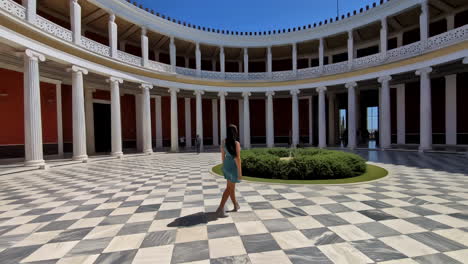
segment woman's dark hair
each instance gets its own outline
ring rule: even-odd
[[[227,135],[225,141],[225,145],[227,150],[232,156],[236,156],[237,155],[236,150],[236,142],[238,134],[238,131],[236,126],[232,124],[230,124],[227,129]]]

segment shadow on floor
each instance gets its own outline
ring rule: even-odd
[[[189,227],[198,225],[203,224],[207,224],[208,222],[215,221],[219,218],[221,218],[215,213],[217,212],[201,212],[193,214],[177,218],[172,222],[167,225],[167,227]],[[223,218],[228,216],[223,216],[225,217],[220,217]]]

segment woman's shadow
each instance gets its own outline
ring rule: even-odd
[[[216,221],[217,219],[227,217],[226,215],[224,216],[220,216],[215,212],[200,212],[198,213],[197,213],[181,217],[180,217],[176,219],[167,225],[167,227],[189,227],[207,223],[212,221]]]

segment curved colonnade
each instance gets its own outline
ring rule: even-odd
[[[112,156],[123,156],[120,97],[123,85],[129,85],[137,94],[135,104],[139,112],[137,145],[141,151],[150,154],[153,150],[151,121],[155,119],[156,147],[162,147],[161,126],[161,92],[170,92],[170,145],[172,151],[179,151],[178,96],[187,91],[195,95],[196,114],[195,131],[203,139],[204,118],[201,98],[210,93],[212,100],[212,143],[217,146],[226,133],[226,97],[232,96],[239,101],[239,124],[241,131],[241,142],[246,149],[251,147],[250,125],[253,121],[249,103],[252,96],[265,97],[265,144],[270,147],[275,145],[273,98],[278,95],[291,98],[291,142],[294,146],[300,143],[300,115],[308,115],[308,144],[324,147],[334,144],[336,120],[329,114],[336,111],[333,99],[343,87],[347,97],[347,120],[348,148],[357,148],[359,100],[359,85],[368,86],[370,82],[379,89],[380,148],[385,149],[392,146],[391,109],[391,88],[397,88],[397,101],[400,105],[405,78],[418,78],[420,89],[419,151],[432,149],[431,72],[435,69],[438,77],[445,76],[446,88],[456,86],[456,73],[466,72],[468,61],[468,24],[457,26],[454,20],[457,13],[463,13],[467,7],[454,8],[440,15],[446,23],[446,30],[438,34],[430,34],[429,4],[435,4],[428,0],[387,1],[363,13],[311,28],[296,29],[287,33],[223,34],[216,30],[204,31],[157,17],[124,1],[96,0],[88,1],[108,13],[108,46],[83,36],[81,6],[77,0],[70,0],[70,30],[37,14],[36,0],[23,0],[22,5],[12,0],[0,0],[1,21],[0,36],[1,42],[10,47],[23,57],[24,64],[25,164],[35,166],[44,164],[42,136],[40,93],[40,64],[47,59],[68,69],[72,85],[73,159],[87,160],[94,128],[88,125],[89,89],[84,89],[87,73],[106,79],[110,89]],[[403,46],[402,32],[395,32],[397,43],[395,48],[389,49],[388,18],[409,10],[419,10],[419,40]],[[140,57],[118,49],[119,36],[116,16],[141,27]],[[376,23],[380,24],[377,52],[370,55],[358,57],[354,32],[357,28]],[[346,60],[334,63],[326,63],[325,39],[344,33],[346,37]],[[154,60],[150,59],[149,37],[151,30],[165,35],[169,41],[169,64],[157,61],[156,50]],[[273,71],[272,47],[276,45],[287,45],[291,47],[291,71]],[[195,56],[195,68],[177,66],[176,39],[192,42]],[[298,46],[309,41],[319,42],[315,54],[318,65],[313,67],[309,57],[307,67],[298,69]],[[265,72],[249,72],[249,49],[266,48]],[[240,72],[226,72],[226,47],[236,47],[241,50]],[[213,64],[214,71],[202,70],[201,44],[214,46],[219,56]],[[185,123],[186,147],[191,145],[190,98],[185,103]],[[447,119],[446,144],[454,144],[453,122],[446,108]],[[313,98],[317,95],[318,140],[314,143]],[[308,113],[299,113],[299,100],[307,100]],[[402,135],[398,130],[396,142],[404,145],[404,127]],[[151,100],[154,96],[156,117],[152,117]],[[5,61],[2,68],[15,68]],[[58,150],[63,153],[63,141]],[[55,80],[58,88],[62,80]],[[446,107],[450,106],[453,101],[447,101]],[[398,118],[402,110],[398,107]]]

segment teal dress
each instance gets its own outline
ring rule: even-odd
[[[234,157],[230,154],[226,148],[226,146],[223,146],[225,154],[225,157],[223,165],[223,172],[225,179],[231,182],[235,183],[239,183],[238,176],[238,170],[237,166],[235,162],[235,157]]]

